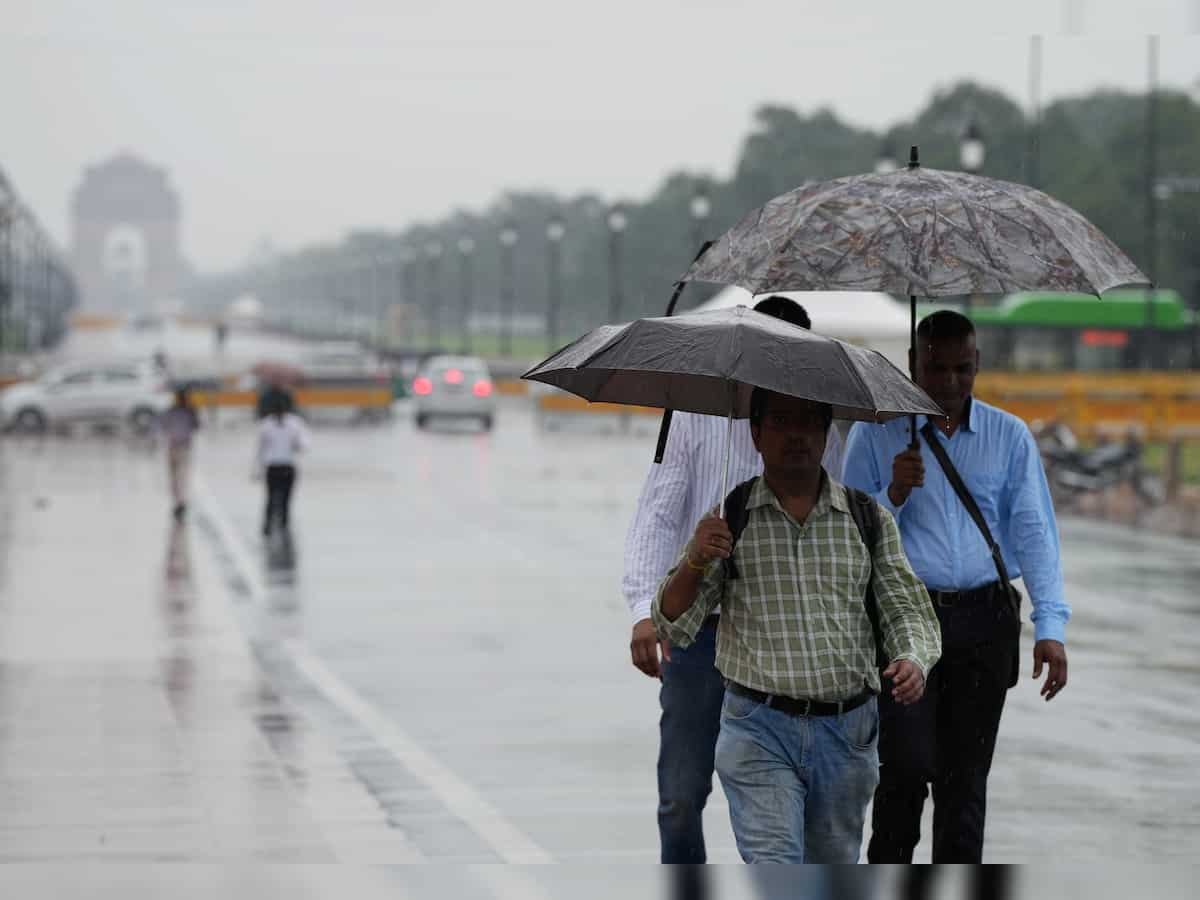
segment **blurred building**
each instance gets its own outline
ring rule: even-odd
[[[167,170],[149,164],[128,153],[123,153],[103,163],[88,167],[72,201],[72,258],[84,310],[117,313],[145,312],[178,295],[186,271],[179,245],[180,201],[169,184]]]

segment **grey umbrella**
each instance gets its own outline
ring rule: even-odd
[[[978,293],[1008,293],[1020,290],[1049,290],[1096,294],[1117,286],[1151,283],[1123,251],[1078,212],[1040,191],[1022,185],[963,173],[921,168],[914,146],[908,168],[885,174],[856,175],[797,188],[752,211],[697,258],[680,282],[700,281],[739,285],[754,294],[778,291],[877,291],[910,296],[914,347],[916,296],[939,297]]]
[[[648,318],[621,325],[604,325],[580,338],[525,373],[522,378],[549,384],[593,401],[673,409],[728,417],[722,497],[728,494],[729,438],[733,418],[747,418],[754,386],[831,405],[836,418],[880,422],[903,415],[945,416],[935,402],[881,354],[812,332],[742,306],[670,317]]]

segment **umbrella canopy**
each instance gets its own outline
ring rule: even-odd
[[[735,284],[755,294],[788,290],[879,291],[902,295],[936,297],[980,293],[1008,293],[1020,290],[1053,290],[1097,294],[1115,286],[1151,283],[1124,253],[1081,214],[1039,190],[1013,183],[962,173],[923,168],[915,165],[889,173],[857,175],[801,187],[780,196],[746,215],[693,264],[681,280]]]
[[[624,325],[606,325],[588,333],[524,374],[523,378],[550,384],[592,401],[639,405],[742,418],[748,417],[751,392],[755,386],[831,405],[837,418],[881,422],[901,415],[920,414],[942,417],[944,413],[929,396],[879,353],[814,333],[774,317],[740,306],[677,316],[641,319]]]

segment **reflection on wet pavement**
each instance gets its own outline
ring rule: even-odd
[[[404,417],[376,428],[319,428],[297,492],[293,533],[261,539],[261,487],[245,478],[250,431],[234,419],[204,434],[196,459],[201,489],[186,524],[170,525],[161,448],[88,435],[0,445],[0,860],[493,861],[521,847],[561,862],[651,862],[657,857],[654,768],[658,712],[656,686],[628,665],[628,616],[619,591],[622,541],[653,443],[653,428],[630,433],[542,432],[523,403],[505,403],[494,433],[417,432]],[[987,855],[994,861],[1121,857],[1133,860],[1192,859],[1200,848],[1200,810],[1193,785],[1198,767],[1200,643],[1194,545],[1090,523],[1064,522],[1068,594],[1077,614],[1069,629],[1071,685],[1054,704],[1042,704],[1029,677],[1031,633],[1023,644],[1023,682],[1009,697],[991,783]],[[737,860],[719,787],[705,819],[711,859]]]

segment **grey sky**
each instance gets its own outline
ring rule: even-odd
[[[1200,78],[1199,0],[1008,0],[1002,3],[965,0],[858,0],[852,3],[615,0],[589,5],[543,0],[433,4],[396,0],[171,3],[7,0],[0,46],[0,110],[4,110],[0,163],[56,239],[66,239],[69,197],[85,167],[125,148],[168,168],[184,202],[183,250],[201,269],[238,264],[264,234],[283,247],[335,237],[351,225],[395,227],[461,207],[482,208],[507,186],[643,197],[672,169],[683,167],[728,176],[756,106],[769,100],[809,110],[826,104],[857,125],[882,126],[911,115],[935,88],[968,76],[1028,101],[1028,35],[1046,34],[1044,88],[1047,99],[1106,86],[1143,90],[1146,83],[1145,33],[1162,33],[1162,83],[1189,88]]]

